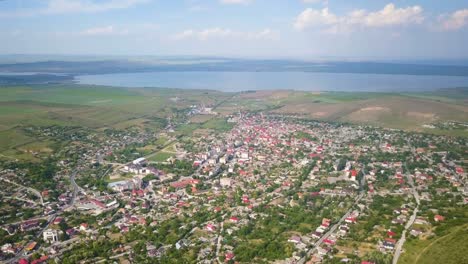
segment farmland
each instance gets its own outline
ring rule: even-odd
[[[441,92],[414,94],[327,92],[276,91],[256,91],[237,93],[228,93],[206,90],[189,90],[154,88],[121,88],[102,86],[64,84],[62,85],[38,85],[1,87],[2,93],[0,108],[0,152],[9,150],[8,155],[19,155],[18,151],[10,151],[38,140],[23,132],[24,127],[31,126],[43,127],[56,125],[69,127],[78,126],[97,130],[112,129],[122,130],[131,128],[139,130],[149,129],[160,130],[168,123],[164,120],[168,117],[177,120],[184,111],[197,104],[215,105],[219,116],[205,115],[196,115],[189,118],[188,122],[179,124],[176,133],[186,135],[195,131],[204,134],[212,130],[222,132],[228,130],[233,126],[227,122],[225,116],[240,111],[265,111],[278,114],[294,115],[301,118],[362,124],[371,124],[379,126],[437,134],[459,136],[468,136],[465,128],[424,127],[424,125],[441,123],[447,121],[468,122],[468,109],[464,103],[467,97],[465,89],[449,90],[446,96]]]

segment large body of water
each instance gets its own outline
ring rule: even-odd
[[[430,91],[442,88],[468,87],[468,77],[446,76],[387,75],[383,74],[363,74],[329,73],[287,72],[149,72],[145,73],[132,73],[77,76],[77,82],[83,84],[90,84],[129,87],[154,87],[196,89],[208,89],[232,92],[251,90],[261,90],[288,89],[310,91],[364,91],[387,92],[407,92]]]

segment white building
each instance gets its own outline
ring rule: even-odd
[[[54,243],[60,240],[58,238],[58,234],[57,230],[49,229],[48,229],[44,231],[43,236],[43,240],[46,242],[50,243]]]
[[[146,159],[142,157],[137,159],[136,159],[133,161],[131,162],[135,165],[137,165],[142,164],[146,162]]]
[[[230,178],[221,178],[220,181],[220,185],[223,187],[230,187],[232,184],[232,179]]]
[[[114,182],[108,184],[108,188],[109,188],[115,191],[122,191],[136,189],[140,189],[142,185],[142,181],[140,178],[136,177],[135,177],[130,180],[126,180],[122,181]]]
[[[220,158],[219,161],[221,164],[226,164],[227,162],[226,156],[224,156]]]

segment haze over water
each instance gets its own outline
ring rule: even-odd
[[[406,92],[429,91],[445,88],[468,87],[468,77],[450,76],[434,76],[370,74],[328,73],[296,72],[200,72],[156,72],[89,75],[77,76],[77,81],[82,84],[88,84],[130,87],[158,87],[192,89],[209,89],[230,92],[253,90],[288,89],[310,91],[359,91],[392,92]]]

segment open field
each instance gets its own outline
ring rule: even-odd
[[[227,95],[214,91],[192,91],[164,89],[127,89],[101,86],[61,85],[52,85],[48,86],[16,87],[2,87],[2,92],[0,112],[0,122],[1,126],[30,123],[37,117],[55,123],[59,122],[80,124],[95,127],[114,125],[118,126],[124,124],[130,120],[140,118],[163,117],[175,109],[182,109],[194,104],[202,102],[206,104],[214,103]],[[129,122],[130,126],[132,124],[141,120]]]
[[[221,132],[228,131],[231,129],[232,129],[233,125],[232,123],[228,123],[226,119],[224,118],[214,118],[212,119],[211,119],[205,123],[203,125],[201,128],[210,129]]]
[[[117,129],[126,129],[130,128],[159,130],[165,126],[164,122],[166,117],[170,116],[175,112],[189,107],[195,104],[214,104],[230,95],[214,91],[197,91],[189,90],[148,88],[130,89],[100,86],[71,85],[42,85],[1,87],[0,108],[0,152],[13,149],[38,140],[27,136],[21,128],[29,126],[49,126],[53,125],[66,126],[79,126],[94,129],[112,128]],[[15,151],[9,151],[9,155],[15,154],[20,155]],[[47,149],[47,145],[42,149]]]
[[[432,93],[406,94],[331,92],[269,91],[244,92],[235,94],[206,90],[190,90],[155,88],[119,88],[102,86],[70,85],[40,85],[1,87],[2,95],[0,99],[0,153],[8,150],[17,149],[9,154],[25,151],[17,148],[38,140],[25,134],[22,128],[28,126],[79,126],[94,129],[112,128],[121,130],[130,128],[158,130],[164,128],[166,118],[197,104],[216,105],[216,110],[221,116],[201,115],[189,119],[190,123],[179,124],[176,133],[187,135],[197,131],[225,131],[231,128],[232,124],[226,122],[226,115],[235,114],[241,111],[267,111],[275,113],[299,116],[310,119],[366,124],[438,134],[458,136],[468,136],[467,130],[462,128],[449,130],[440,128],[427,128],[422,125],[445,122],[449,120],[468,122],[467,89],[451,89]],[[42,149],[48,149],[47,140]]]
[[[466,225],[455,227],[446,235],[436,239],[420,240],[412,240],[407,242],[404,248],[405,252],[401,256],[399,263],[403,264],[410,263],[450,263],[456,264],[459,263],[468,263],[468,256],[466,253],[468,250],[468,225]]]
[[[21,132],[14,129],[11,129],[9,130],[0,131],[0,151],[3,151],[9,149],[18,145],[22,145],[30,142],[34,142],[36,140],[21,133]]]
[[[242,95],[238,99],[245,97],[249,100],[257,98],[253,101],[240,102],[236,101],[229,102],[231,106],[236,104],[242,108],[249,108],[249,103],[254,104],[254,109],[259,107],[274,113],[293,115],[312,119],[355,123],[370,124],[391,128],[402,129],[431,133],[431,129],[424,128],[423,125],[444,122],[450,120],[462,122],[468,122],[468,108],[466,104],[466,94],[461,92],[459,98],[448,97],[444,98],[440,93],[433,97],[427,94],[414,94],[410,95],[371,93],[345,93],[331,92],[323,93],[289,92],[286,96],[284,91],[280,96],[275,93],[266,93],[262,90],[257,97],[254,93]],[[458,131],[440,130],[434,129],[434,134],[445,134],[457,136],[468,136],[467,130]],[[229,106],[222,106],[227,110]]]
[[[164,152],[165,151],[160,151],[150,158],[149,157],[149,161],[160,162],[164,162],[171,157],[174,156],[174,153]]]

